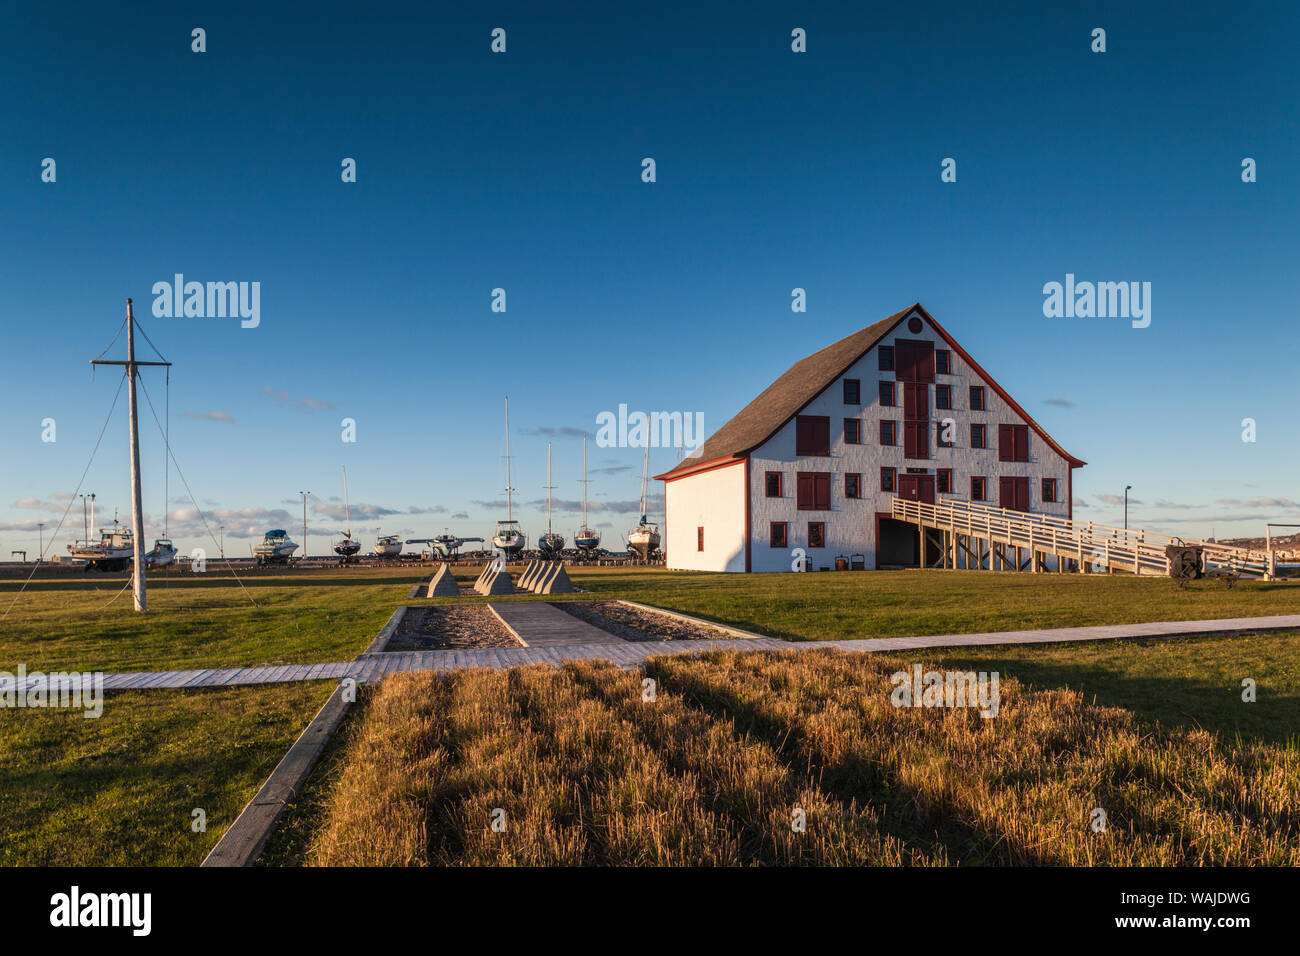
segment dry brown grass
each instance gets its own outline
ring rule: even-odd
[[[1012,681],[1002,681],[1000,714],[987,721],[972,710],[894,708],[889,676],[903,665],[880,657],[817,651],[653,659],[646,674],[658,683],[655,702],[642,701],[642,675],[599,663],[390,677],[374,695],[342,765],[308,856],[321,865],[774,864],[1300,864],[1300,754],[1263,744],[1231,745],[1206,732],[1140,727],[1129,711],[1089,705],[1071,691],[1027,691]],[[1105,808],[1109,826],[1100,834],[1088,827],[1093,807]],[[504,833],[489,826],[496,807],[507,813]],[[794,809],[806,813],[806,833],[790,828]]]

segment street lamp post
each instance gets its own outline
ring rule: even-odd
[[[44,522],[38,522],[38,535],[39,545],[38,560],[43,558],[43,534]]]
[[[219,531],[220,537],[219,546],[220,556],[223,561],[224,559],[224,525],[219,525]]]
[[[1133,486],[1129,485],[1125,487],[1124,498],[1124,527],[1127,532],[1128,529],[1128,493]]]
[[[312,493],[309,491],[299,491],[303,498],[303,546],[302,557],[304,560],[307,556],[307,496]]]

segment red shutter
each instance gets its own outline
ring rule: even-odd
[[[1014,427],[1014,452],[1016,461],[1026,462],[1029,461],[1028,447],[1028,425],[1019,425]]]
[[[819,473],[814,476],[815,500],[815,506],[817,510],[831,510],[831,488],[830,473]]]
[[[801,510],[811,509],[815,503],[815,495],[813,477],[811,473],[800,472],[797,476],[797,508]]]
[[[1013,426],[1006,424],[998,424],[998,452],[1000,461],[1011,461],[1016,460],[1014,456],[1014,449]]]
[[[1025,477],[999,477],[999,507],[1023,511],[1029,511],[1029,479]]]
[[[796,456],[829,456],[830,440],[830,420],[828,416],[796,416]]]

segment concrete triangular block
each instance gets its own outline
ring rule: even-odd
[[[529,588],[534,575],[538,572],[540,563],[539,561],[534,560],[529,562],[519,579],[517,587],[522,588]]]
[[[517,593],[508,571],[503,570],[492,575],[490,579],[483,583],[481,593],[487,595],[505,595]]]
[[[482,570],[475,581],[475,587],[481,584],[492,568],[492,564],[488,563]]]
[[[544,581],[553,571],[553,566],[549,563],[541,563],[535,574],[529,580],[527,586],[529,591],[533,593],[541,593],[540,588]]]
[[[572,584],[562,563],[557,563],[556,569],[541,584],[538,593],[545,594],[558,594],[573,593],[577,590]]]
[[[459,596],[459,586],[451,571],[450,564],[444,563],[432,578],[427,589],[426,597],[454,597]]]

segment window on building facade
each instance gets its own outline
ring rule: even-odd
[[[971,476],[971,499],[974,501],[985,501],[987,484],[985,476]]]
[[[953,432],[955,431],[955,423],[946,424],[942,421],[936,423],[936,446],[950,448],[954,446]]]
[[[704,551],[704,527],[700,525],[697,529],[697,551],[702,552]]]
[[[946,349],[937,349],[935,352],[936,374],[951,374],[951,351]]]
[[[766,497],[771,498],[779,498],[783,496],[783,476],[781,472],[767,471],[765,478]]]
[[[843,379],[844,404],[849,405],[861,405],[861,397],[860,380],[856,379]]]
[[[986,447],[986,426],[981,423],[973,423],[971,426],[971,440],[970,447],[982,449]]]
[[[896,404],[895,382],[891,381],[879,381],[879,402],[881,406],[891,407]]]
[[[894,351],[892,347],[888,346],[881,346],[878,350],[878,369],[881,371],[894,371]]]
[[[831,504],[831,476],[829,472],[799,472],[797,476],[797,510],[830,510]]]
[[[786,522],[770,522],[770,547],[783,549],[788,546],[788,526]]]
[[[952,469],[938,469],[936,472],[936,489],[938,493],[945,494],[952,494]]]
[[[857,499],[861,497],[861,473],[847,473],[845,476],[845,497],[849,499]]]
[[[1053,478],[1042,478],[1042,501],[1045,503],[1054,503],[1058,501],[1057,494],[1057,479]]]
[[[808,546],[811,548],[821,548],[825,547],[825,522],[810,522],[808,526]]]
[[[892,493],[895,489],[895,485],[896,469],[892,467],[881,467],[881,488],[882,492],[888,492]]]
[[[882,420],[880,423],[880,445],[892,446],[897,444],[897,422],[892,420]]]
[[[985,397],[985,390],[983,386],[971,386],[969,390],[969,406],[972,411],[981,411],[986,410]]]
[[[805,416],[801,415],[796,417],[796,455],[801,457],[810,456],[829,456],[830,450],[829,416]]]
[[[1028,425],[999,424],[998,429],[999,439],[999,460],[1025,462],[1029,461],[1028,440]]]
[[[856,418],[846,418],[844,421],[844,440],[846,444],[861,444],[861,421]]]
[[[941,384],[935,386],[935,403],[937,409],[947,410],[952,408],[951,399],[951,385]]]

